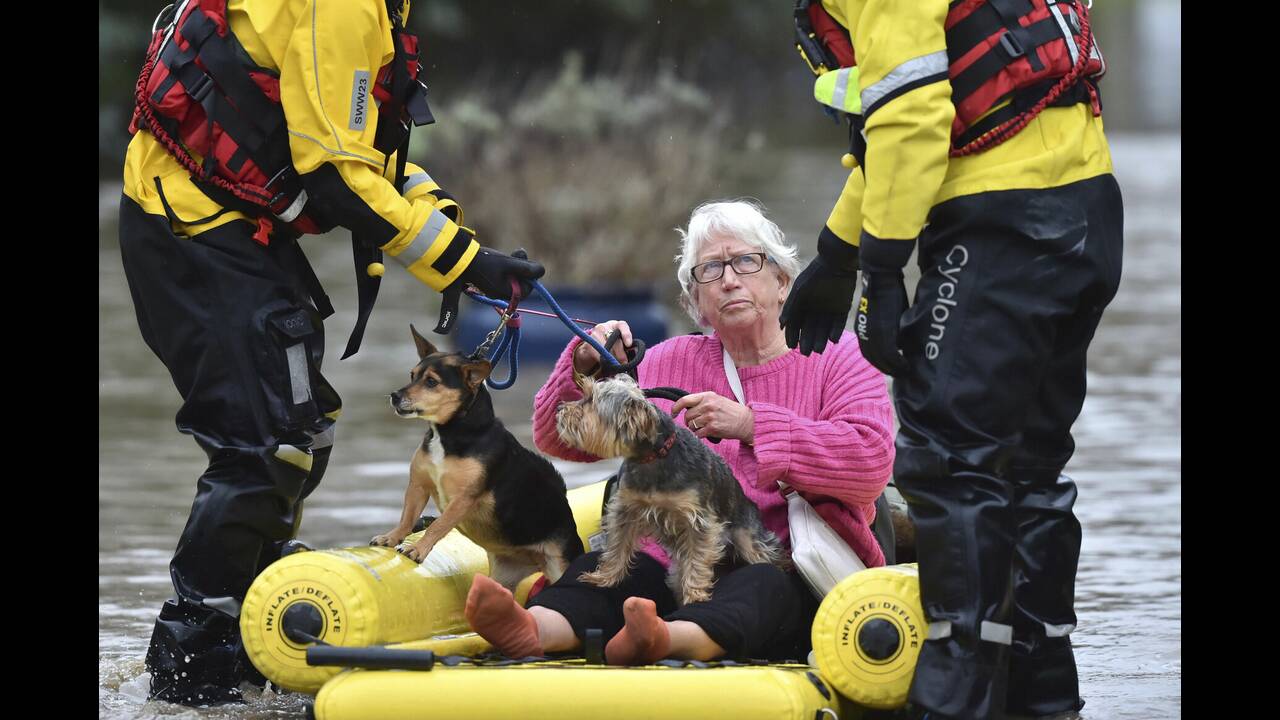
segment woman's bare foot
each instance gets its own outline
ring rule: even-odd
[[[511,592],[489,577],[476,574],[465,604],[464,614],[472,628],[482,637],[489,641],[500,652],[508,657],[517,658],[544,655],[538,633],[538,625],[532,614],[516,602]]]
[[[640,665],[653,663],[666,657],[670,648],[670,637],[666,622],[657,616],[655,601],[639,597],[630,597],[624,603],[623,610],[625,622],[624,628],[607,643],[605,654],[607,663],[611,665]]]

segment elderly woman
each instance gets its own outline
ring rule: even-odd
[[[892,413],[884,376],[861,357],[858,343],[847,333],[825,353],[806,356],[787,348],[779,322],[780,310],[799,268],[795,249],[755,205],[743,201],[703,204],[692,213],[678,260],[683,306],[700,326],[712,328],[712,334],[675,337],[649,348],[637,370],[641,387],[675,386],[691,393],[676,402],[654,400],[701,438],[720,437],[724,441],[708,445],[729,464],[746,495],[758,506],[764,523],[789,548],[786,501],[778,488],[780,480],[800,492],[869,567],[884,565],[884,555],[871,530],[876,500],[889,480],[894,458]],[[601,588],[577,581],[580,573],[595,570],[600,552],[589,552],[573,562],[558,582],[545,588],[522,609],[505,589],[488,578],[476,576],[465,611],[474,629],[510,657],[579,650],[587,628],[600,628],[609,640],[605,655],[610,664],[644,664],[667,658],[710,660],[725,656],[777,659],[803,658],[809,649],[809,629],[818,604],[798,576],[767,565],[721,564],[711,600],[679,607],[665,580],[670,557],[651,541],[633,559],[633,569],[620,587]],[[558,404],[583,397],[572,376],[598,372],[600,357],[592,347],[576,338],[570,342],[534,403],[534,438],[539,450],[574,462],[599,460],[561,443],[554,426]],[[614,320],[597,325],[590,333],[601,342],[617,327],[628,346],[632,338],[626,322]],[[746,403],[738,402],[726,376],[725,351],[737,369]]]

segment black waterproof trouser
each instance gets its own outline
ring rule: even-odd
[[[238,623],[240,604],[255,575],[280,556],[284,544],[297,535],[303,500],[318,486],[327,465],[340,399],[320,373],[323,356],[323,325],[298,279],[296,238],[276,236],[267,248],[252,241],[253,224],[238,220],[185,239],[173,234],[167,218],[149,214],[125,196],[120,210],[120,242],[123,263],[143,340],[165,365],[183,401],[175,419],[179,432],[191,435],[208,456],[208,467],[199,479],[190,514],[169,567],[176,596],[164,604],[156,623],[146,659],[152,697],[187,704],[214,704],[239,698],[238,683],[252,670],[242,652]]]
[[[655,601],[657,615],[667,621],[685,620],[696,624],[734,660],[758,659],[803,661],[811,647],[810,629],[819,604],[795,572],[785,572],[770,564],[741,564],[727,559],[718,567],[710,601],[680,606],[666,582],[667,570],[646,553],[636,553],[627,577],[617,587],[603,588],[578,581],[579,574],[596,570],[601,552],[593,551],[576,558],[557,582],[548,586],[530,600],[527,607],[541,606],[556,611],[566,618],[579,640],[585,640],[587,629],[599,628],[606,643],[624,626],[623,602],[634,595]]]
[[[1052,189],[993,192],[953,199],[934,207],[918,245],[921,279],[911,309],[904,315],[900,343],[911,370],[893,383],[900,425],[894,476],[915,524],[923,608],[930,623],[909,694],[912,704],[955,718],[999,718],[1008,713],[1043,715],[1082,707],[1069,635],[1075,624],[1074,585],[1081,539],[1080,524],[1072,512],[1077,487],[1060,473],[1075,449],[1070,431],[1086,396],[1086,353],[1104,310],[1118,289],[1121,271],[1123,213],[1119,188],[1111,174]]]

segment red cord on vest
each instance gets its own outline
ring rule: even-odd
[[[199,165],[184,147],[179,144],[167,133],[151,111],[146,91],[157,57],[151,57],[147,61],[135,87],[135,111],[146,122],[147,128],[178,162],[194,176],[201,178],[253,205],[268,209],[272,196],[266,190],[247,183],[237,185],[215,175],[205,178]]]
[[[1077,63],[1067,75],[1043,98],[1027,112],[1009,120],[963,147],[949,151],[951,157],[961,157],[977,153],[1002,143],[1020,131],[1046,107],[1079,79],[1091,56],[1093,42],[1087,10],[1077,2],[1075,7],[1079,10],[1082,21],[1081,36],[1085,47],[1076,46],[1080,51]],[[1090,90],[1091,98],[1094,91]]]

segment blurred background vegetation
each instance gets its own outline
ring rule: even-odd
[[[776,182],[813,182],[816,198],[798,242],[803,256],[812,254],[814,239],[840,186],[825,174],[775,172],[779,157],[819,147],[836,163],[845,142],[845,129],[829,120],[811,99],[812,77],[792,46],[791,0],[545,0],[536,3],[487,0],[416,0],[408,24],[421,38],[432,105],[438,123],[415,132],[411,155],[462,202],[469,223],[487,244],[509,250],[521,245],[546,264],[557,281],[666,283],[671,275],[675,228],[701,201],[744,193],[765,199]],[[1180,132],[1180,0],[1098,0],[1092,10],[1094,27],[1110,66],[1103,88],[1108,131]],[[141,64],[153,18],[165,0],[99,0],[99,176],[102,220],[113,213],[132,108],[132,87]]]

